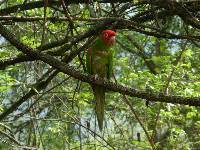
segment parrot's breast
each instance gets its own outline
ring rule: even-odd
[[[104,51],[97,51],[96,54],[93,59],[94,73],[94,74],[98,74],[99,76],[103,78],[106,77],[107,79],[108,65],[108,54],[109,56],[108,52]]]

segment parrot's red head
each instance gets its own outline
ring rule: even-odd
[[[105,45],[110,46],[111,46],[115,44],[115,40],[116,32],[115,32],[111,30],[103,30],[101,36],[102,39]]]

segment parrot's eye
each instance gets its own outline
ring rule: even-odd
[[[104,35],[103,35],[106,40],[108,37],[108,33],[104,33]]]

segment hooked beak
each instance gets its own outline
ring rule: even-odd
[[[109,43],[110,45],[114,45],[116,41],[115,36],[111,36],[113,37],[110,37]]]

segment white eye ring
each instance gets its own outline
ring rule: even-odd
[[[104,33],[104,37],[107,38],[108,38],[108,33]]]

